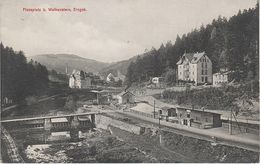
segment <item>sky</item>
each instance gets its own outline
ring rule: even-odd
[[[10,46],[17,50],[21,50],[28,56],[43,54],[55,54],[62,53],[80,55],[78,56],[105,62],[114,62],[127,59],[133,56],[144,53],[145,49],[159,48],[161,44],[170,41],[175,42],[177,34],[181,36],[191,30],[210,23],[220,15],[228,18],[238,13],[239,9],[243,10],[250,8],[255,7],[257,0],[0,0],[0,40],[6,46]],[[28,9],[41,8],[39,9],[58,8],[70,8],[73,12],[33,12],[25,11],[24,8]],[[86,12],[74,12],[72,8],[85,8]]]

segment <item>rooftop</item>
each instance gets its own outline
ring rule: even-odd
[[[62,118],[51,118],[51,122],[54,123],[67,122],[69,121],[65,118],[61,117]]]
[[[200,59],[201,57],[205,55],[205,52],[199,52],[201,53],[196,52],[198,53],[184,53],[180,60],[176,63],[178,65],[183,63],[185,57],[186,58],[187,58],[189,62],[193,63],[197,63]]]

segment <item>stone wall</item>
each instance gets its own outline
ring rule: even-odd
[[[142,127],[131,124],[121,121],[105,116],[101,115],[96,115],[96,121],[95,119],[96,127],[99,128],[107,130],[109,129],[109,126],[112,126],[120,129],[123,130],[136,134],[141,135],[144,130],[144,128]]]

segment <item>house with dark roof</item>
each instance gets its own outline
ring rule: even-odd
[[[125,91],[121,92],[121,93],[117,95],[118,102],[119,104],[134,103],[135,101],[134,94],[129,91]]]
[[[209,128],[222,127],[221,114],[209,111],[202,110],[196,109],[191,109],[187,108],[177,107],[176,109],[177,117],[179,124],[180,124],[193,127],[202,128],[202,129]]]
[[[188,81],[193,82],[197,85],[198,84],[212,83],[212,63],[208,56],[207,56],[205,52],[197,53],[199,52],[195,53],[184,53],[182,57],[180,59],[176,64],[178,65],[178,80],[181,81]]]
[[[107,82],[116,82],[120,80],[124,81],[125,79],[125,75],[124,75],[119,71],[117,71],[117,75],[116,77],[113,73],[109,73],[106,79]]]

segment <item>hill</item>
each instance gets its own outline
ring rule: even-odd
[[[126,75],[128,70],[128,68],[131,62],[135,63],[137,59],[141,59],[147,56],[149,56],[149,52],[145,52],[145,53],[134,56],[126,60],[118,61],[119,62],[114,62],[112,63],[100,70],[100,74],[104,76],[105,77],[110,73],[115,74],[113,75],[117,75],[117,71],[120,71],[121,74]]]
[[[117,71],[119,71],[124,75],[126,75],[128,67],[132,61],[133,63],[137,58],[137,56],[135,56],[131,58],[130,59],[116,62],[114,62],[100,70],[100,74],[104,76],[105,77],[110,73],[115,74],[113,75],[117,75]]]
[[[236,72],[236,79],[239,81],[259,80],[259,4],[257,3],[255,7],[240,11],[235,15],[229,18],[219,16],[217,19],[213,19],[213,21],[205,26],[203,24],[199,29],[195,29],[188,33],[181,36],[177,35],[175,43],[167,42],[166,44],[162,44],[159,49],[153,48],[141,58],[137,58],[135,62],[128,66],[126,77],[128,84],[148,81],[151,77],[160,76],[165,76],[169,74],[173,77],[170,82],[176,82],[176,75],[173,74],[177,68],[176,64],[180,58],[184,53],[205,52],[212,62],[212,72],[214,73],[219,72],[222,68]]]
[[[106,63],[97,61],[96,60],[88,59],[75,55],[71,54],[42,54],[44,55],[39,55],[28,57],[28,60],[32,59],[33,60],[39,62],[44,65],[50,70],[52,69],[57,71],[58,72],[62,73],[66,73],[66,66],[68,66],[68,73],[70,73],[74,70],[72,69],[77,69],[82,70],[86,72],[92,72],[96,73],[98,72],[105,67],[106,67],[110,64]]]

